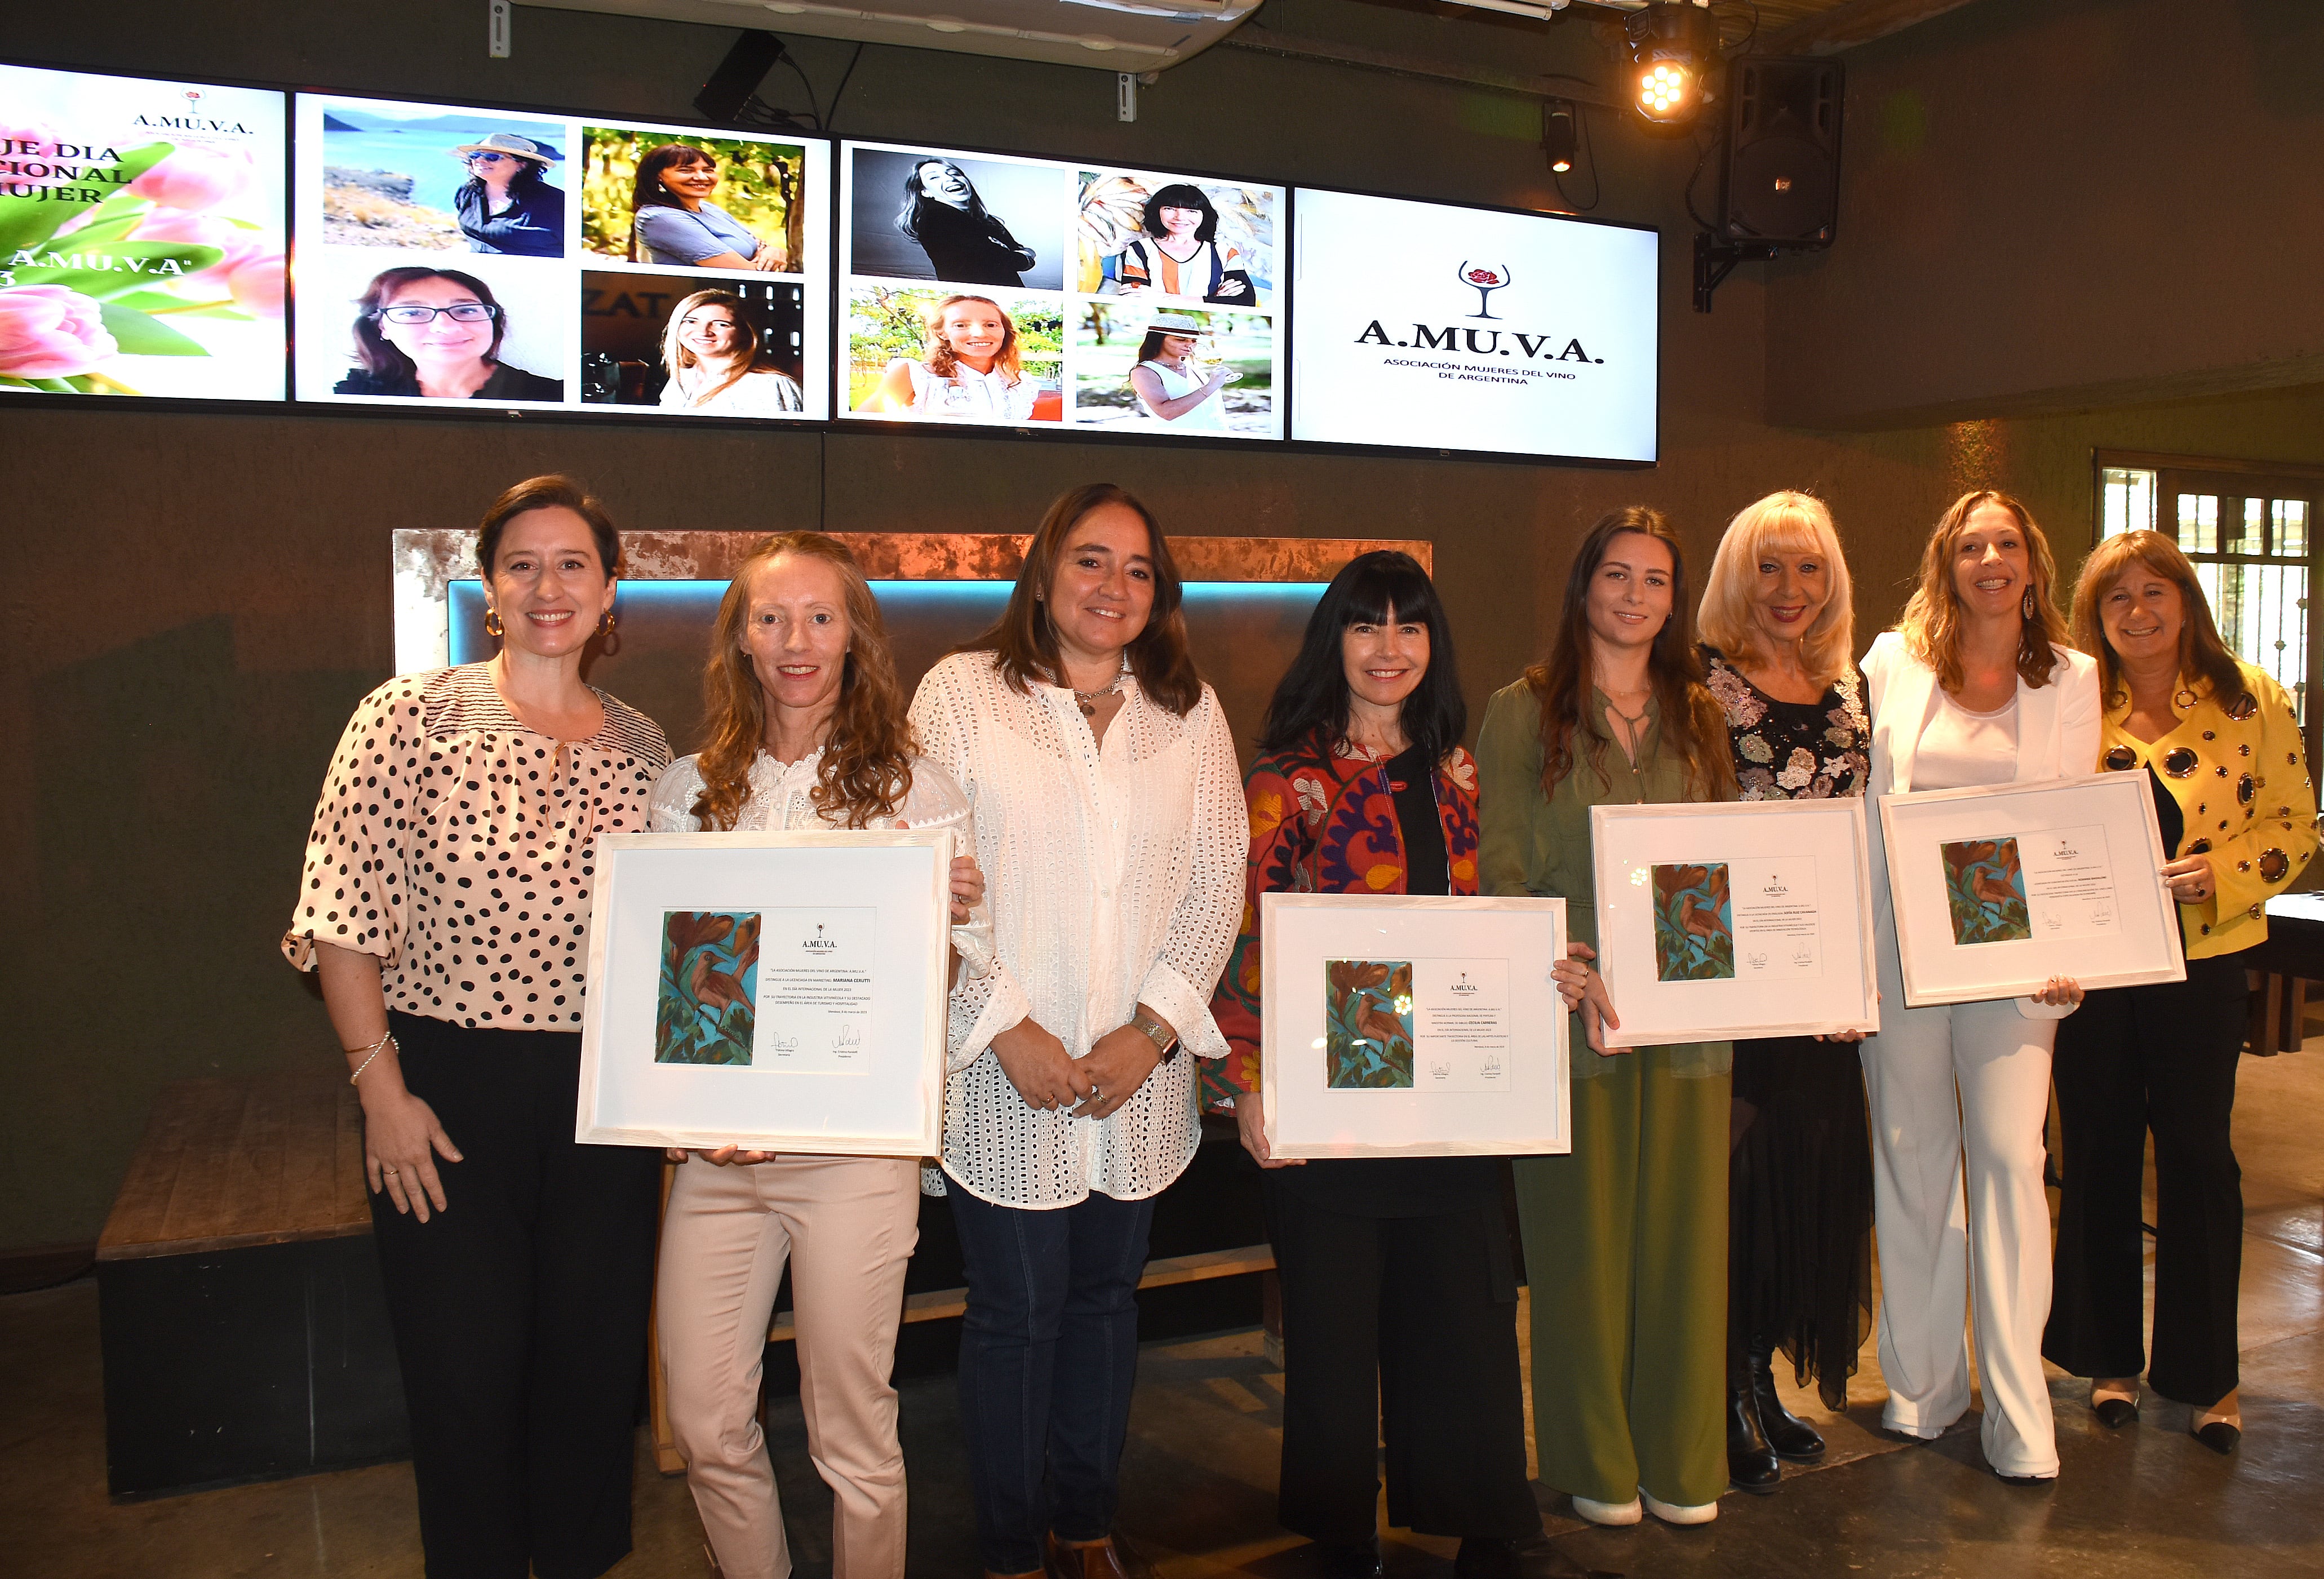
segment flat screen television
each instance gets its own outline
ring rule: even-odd
[[[466,399],[490,405],[742,420],[814,421],[828,415],[829,143],[788,134],[763,135],[575,115],[300,93],[296,99],[296,390],[299,400],[426,407]]]
[[[285,95],[280,90],[0,65],[0,393],[279,402],[285,397]]]
[[[1282,189],[1236,179],[968,152],[920,143],[845,142],[840,147],[840,416],[854,420],[975,425],[1227,442],[1282,439]]]
[[[1657,234],[1650,229],[1545,215],[1298,188],[1295,192],[1292,438],[1318,442],[1651,464],[1657,452]]]

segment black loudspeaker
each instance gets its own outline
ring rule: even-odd
[[[1836,230],[1844,86],[1842,68],[1834,59],[1744,57],[1729,68],[1728,124],[1719,232],[1720,241],[1794,248],[1819,248],[1830,245]]]
[[[696,110],[714,123],[729,125],[740,120],[742,107],[775,64],[786,54],[786,45],[774,33],[755,30],[743,30],[693,101]]]

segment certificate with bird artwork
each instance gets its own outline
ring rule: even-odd
[[[1878,1023],[1871,939],[1868,831],[1861,801],[1826,800],[1614,806],[1592,808],[1599,968],[1611,993],[1618,1025],[1600,1029],[1609,1049],[1761,1036],[1874,1030]]]

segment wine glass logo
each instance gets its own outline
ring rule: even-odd
[[[182,91],[182,96],[186,100],[189,109],[198,110],[201,100],[205,96],[201,89],[189,88]]]
[[[1506,287],[1511,282],[1512,275],[1506,263],[1497,269],[1484,264],[1472,265],[1464,260],[1459,267],[1458,275],[1462,282],[1479,291],[1480,311],[1470,316],[1480,319],[1497,319],[1489,310],[1489,299],[1491,291]]]

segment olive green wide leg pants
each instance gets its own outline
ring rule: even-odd
[[[1642,1489],[1672,1505],[1715,1502],[1729,1484],[1725,1449],[1728,1137],[1730,1076],[1674,1077],[1669,1048],[1651,1048],[1602,1058],[1575,1039],[1575,1057],[1599,1060],[1594,1077],[1573,1079],[1571,1155],[1517,1159],[1513,1165],[1530,1296],[1533,1390],[1540,1479],[1549,1487],[1599,1501],[1628,1502]]]

